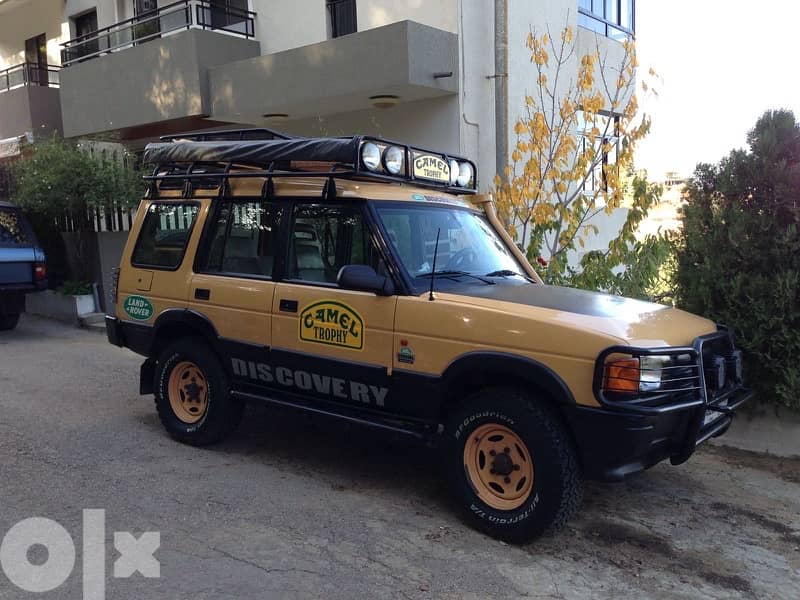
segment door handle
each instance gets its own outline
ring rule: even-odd
[[[279,310],[283,312],[287,312],[296,313],[298,309],[298,301],[295,300],[281,299],[279,303]]]
[[[200,300],[210,300],[210,290],[203,288],[196,288],[194,294],[194,298]]]

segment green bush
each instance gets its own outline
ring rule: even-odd
[[[716,165],[700,164],[687,188],[689,199],[682,212],[683,236],[677,248],[676,286],[679,306],[726,324],[733,329],[738,345],[744,350],[747,381],[757,390],[762,401],[800,408],[800,266],[800,127],[790,111],[767,111],[748,135],[749,151],[736,150]]]

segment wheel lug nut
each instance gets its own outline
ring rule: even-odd
[[[515,471],[519,471],[520,469],[520,465],[514,463],[513,468]]]
[[[494,456],[496,455],[496,451],[493,449],[489,451],[490,456]]]
[[[506,484],[510,484],[511,482],[511,481],[510,477],[506,476],[504,479],[504,481]]]
[[[509,447],[505,447],[504,449],[504,453],[508,454],[509,452],[510,454],[510,449]]]

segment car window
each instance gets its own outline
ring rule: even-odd
[[[395,249],[406,269],[412,277],[428,275],[433,268],[437,234],[439,238],[436,271],[457,270],[479,275],[501,270],[523,271],[512,254],[484,216],[478,212],[457,208],[430,206],[421,207],[409,204],[409,206],[398,207],[380,206],[377,210],[391,244]]]
[[[277,205],[264,201],[253,201],[249,202],[225,202],[217,211],[207,255],[203,270],[207,272],[213,272],[271,277],[274,265],[282,211]]]
[[[11,246],[21,246],[30,244],[27,232],[21,217],[18,211],[14,209],[4,208],[0,208],[0,245]]]
[[[157,269],[175,269],[181,264],[185,251],[198,211],[198,205],[194,203],[177,204],[173,203],[154,203],[149,206],[143,222],[141,231],[134,250],[132,260],[132,265]]]
[[[354,264],[371,266],[379,272],[386,272],[378,251],[373,245],[359,206],[313,203],[299,203],[295,205],[292,222],[289,267],[289,278],[308,282],[335,284],[338,273],[342,266]]]

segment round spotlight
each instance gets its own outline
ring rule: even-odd
[[[457,183],[460,170],[459,163],[455,160],[450,158],[449,163],[450,174],[449,185],[456,185]]]
[[[389,173],[396,176],[402,172],[404,163],[404,152],[402,148],[395,146],[391,146],[386,148],[383,154],[383,160],[384,166]]]
[[[367,169],[371,171],[376,171],[379,169],[381,160],[381,152],[377,145],[371,142],[367,142],[362,145],[361,152],[361,156],[362,162]]]
[[[459,174],[457,178],[457,183],[459,187],[471,187],[473,183],[474,175],[473,168],[471,164],[466,162],[462,162],[459,166]]]

